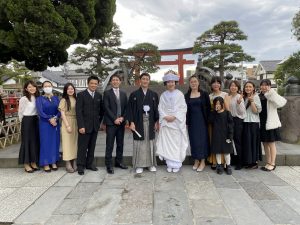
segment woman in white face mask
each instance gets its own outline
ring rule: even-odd
[[[58,169],[56,164],[59,159],[60,134],[60,130],[59,121],[60,113],[58,109],[59,103],[59,98],[53,95],[52,90],[53,87],[51,81],[45,81],[42,85],[43,91],[42,96],[38,97],[36,101],[36,105],[39,117],[40,141],[40,155],[39,164],[44,167],[44,172],[51,172],[51,167],[54,171]]]

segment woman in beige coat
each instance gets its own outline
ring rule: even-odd
[[[281,127],[281,123],[278,116],[277,109],[282,107],[287,103],[286,99],[279,95],[275,90],[271,89],[271,81],[268,79],[263,79],[260,84],[260,88],[261,92],[259,96],[261,101],[262,106],[262,110],[259,115],[260,117],[260,137],[263,144],[266,158],[266,165],[260,169],[266,171],[270,171],[275,170],[276,166],[275,162],[276,158],[276,152],[277,152],[276,148],[275,141],[279,141],[280,139],[279,127]]]

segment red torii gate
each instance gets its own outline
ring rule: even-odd
[[[187,64],[194,64],[195,62],[195,60],[187,60],[183,58],[183,55],[188,54],[192,54],[192,47],[189,48],[177,49],[159,50],[161,56],[172,55],[177,55],[178,57],[178,59],[173,61],[162,61],[157,65],[178,65],[178,73],[180,77],[179,84],[184,84],[184,65]]]

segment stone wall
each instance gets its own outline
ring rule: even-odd
[[[287,100],[287,104],[280,110],[280,115],[282,126],[281,130],[280,128],[282,140],[283,142],[300,144],[300,96],[284,96]]]

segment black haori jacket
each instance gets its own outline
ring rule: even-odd
[[[157,122],[159,118],[158,105],[159,101],[157,93],[149,89],[147,90],[146,97],[144,94],[142,88],[139,88],[139,89],[131,93],[128,103],[127,108],[127,119],[129,123],[133,122],[135,123],[136,131],[143,137],[139,138],[133,131],[133,136],[134,140],[144,140],[143,114],[145,113],[143,109],[144,104],[145,105],[149,105],[150,107],[150,111],[148,112],[149,116],[149,139],[151,140],[155,139],[155,135],[154,126],[156,122]]]

